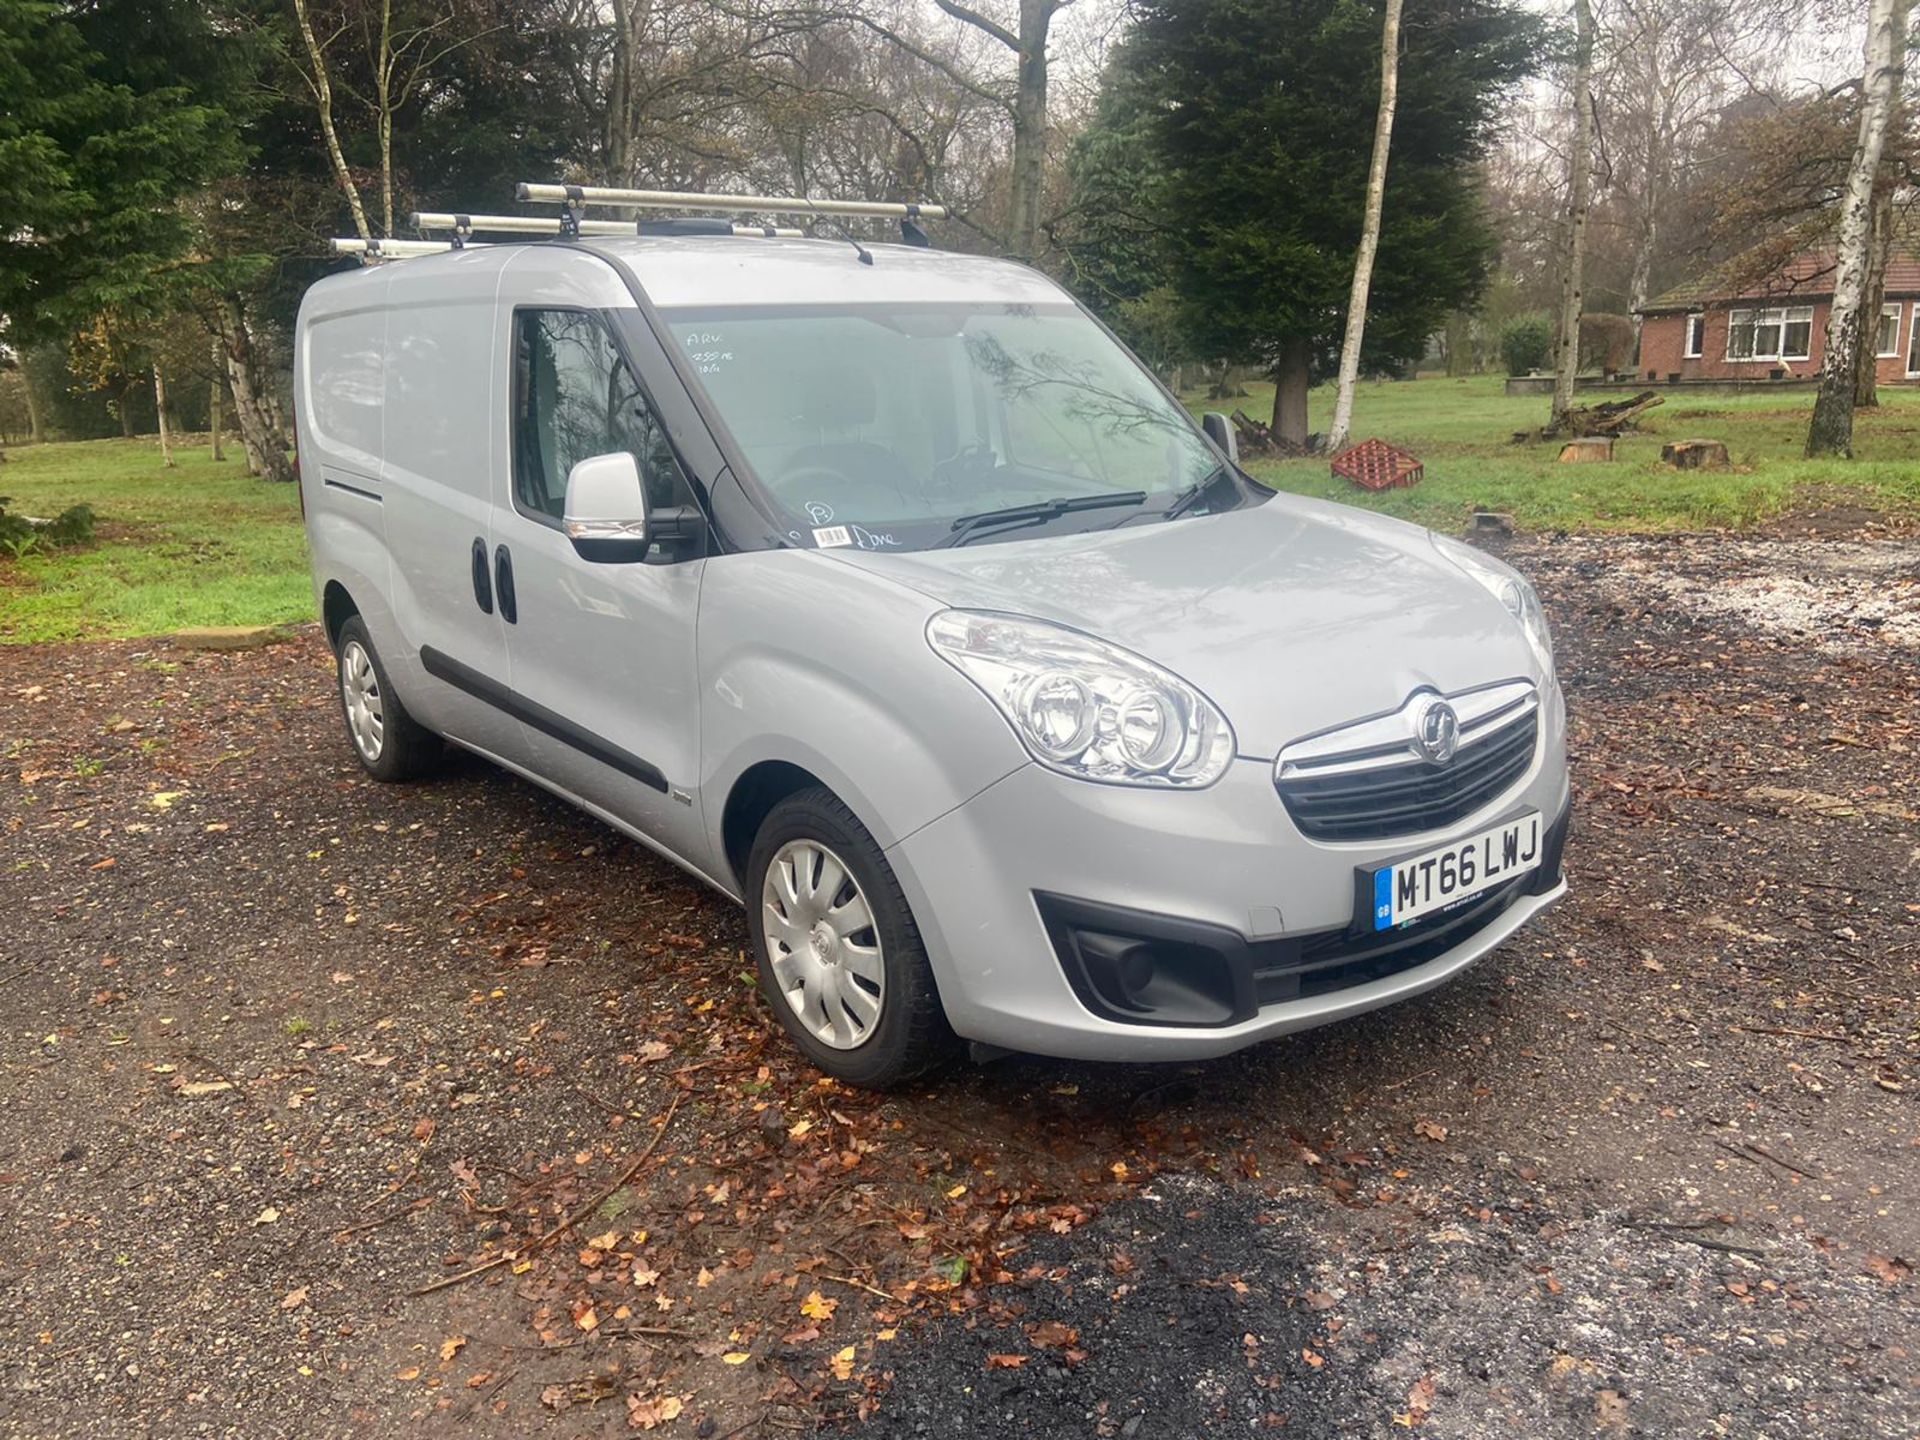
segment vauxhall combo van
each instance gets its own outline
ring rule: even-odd
[[[320,610],[334,651],[347,739],[367,772],[389,782],[422,776],[449,740],[564,797],[744,904],[766,1003],[813,1063],[849,1084],[880,1087],[919,1073],[953,1047],[1131,1061],[1205,1058],[1423,994],[1458,975],[1560,897],[1569,800],[1561,690],[1540,602],[1520,575],[1476,550],[1392,519],[1269,491],[1236,468],[1229,431],[1195,422],[1118,341],[1053,282],[1023,265],[918,247],[709,233],[472,246],[326,278],[299,312],[295,385],[301,482]]]

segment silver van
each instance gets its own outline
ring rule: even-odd
[[[1238,470],[1226,428],[1201,425],[1052,280],[1018,264],[920,247],[713,233],[473,246],[327,278],[309,290],[298,319],[295,385],[301,484],[316,584],[352,747],[372,776],[397,782],[427,773],[447,739],[559,794],[745,904],[765,999],[812,1062],[853,1085],[884,1086],[917,1074],[954,1047],[1132,1061],[1204,1058],[1409,998],[1455,977],[1560,897],[1569,800],[1563,700],[1540,602],[1517,573],[1476,551],[1403,522],[1269,491]]]

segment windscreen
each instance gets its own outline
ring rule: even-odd
[[[1145,521],[1218,472],[1219,460],[1182,409],[1101,328],[1072,306],[984,304],[669,310],[663,316],[717,410],[799,543],[913,550],[965,539],[1013,539]],[[1072,503],[1038,518],[967,526],[964,517],[1057,501]]]

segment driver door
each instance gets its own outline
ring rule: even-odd
[[[697,787],[698,739],[695,632],[704,559],[673,560],[655,550],[644,563],[592,563],[581,558],[561,528],[568,473],[582,459],[623,450],[635,455],[652,507],[694,503],[656,414],[604,313],[594,309],[544,305],[516,307],[505,338],[512,375],[507,504],[497,510],[495,536],[510,565],[513,613],[505,627],[511,675],[537,774],[700,868],[709,863]]]

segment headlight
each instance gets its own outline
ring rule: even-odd
[[[1545,612],[1533,587],[1521,577],[1496,564],[1471,547],[1436,535],[1433,542],[1440,553],[1477,581],[1500,601],[1520,624],[1543,667],[1550,673],[1554,667],[1552,643]]]
[[[930,646],[993,700],[1037,762],[1066,775],[1103,782],[1184,787],[1205,787],[1221,777],[1235,752],[1235,739],[1227,719],[1204,695],[1171,673],[1134,654],[1072,630],[1035,619],[993,613],[950,610],[933,616],[926,629]]]

